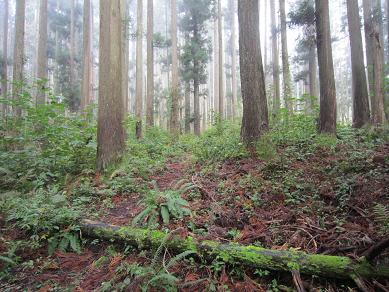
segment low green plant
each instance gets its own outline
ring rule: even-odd
[[[137,215],[133,220],[132,224],[135,225],[143,224],[145,221],[149,227],[159,223],[159,218],[162,218],[162,222],[165,224],[169,224],[172,218],[180,219],[191,214],[188,202],[181,197],[181,194],[190,189],[190,187],[183,187],[178,190],[174,190],[160,191],[155,183],[154,190],[149,190],[145,195],[145,197],[139,202],[145,206],[144,210]]]
[[[373,207],[373,215],[375,220],[378,224],[380,233],[383,235],[385,235],[389,234],[389,207],[379,203]]]

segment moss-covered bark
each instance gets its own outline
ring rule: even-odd
[[[178,236],[172,235],[167,239],[167,234],[160,231],[154,230],[140,229],[126,226],[121,227],[85,220],[82,224],[82,229],[85,234],[102,239],[115,239],[119,241],[125,242],[141,249],[148,248],[157,248],[162,244],[169,248],[178,252],[182,252],[188,250],[193,250],[203,257],[218,257],[227,263],[248,266],[254,268],[266,269],[278,271],[298,271],[304,274],[316,275],[337,278],[352,278],[352,276],[357,276],[363,278],[381,277],[385,278],[389,278],[389,266],[384,266],[374,267],[362,257],[358,262],[346,257],[308,254],[300,251],[284,250],[274,250],[251,246],[244,246],[236,244],[222,244],[212,241],[196,242],[192,237],[182,238]]]

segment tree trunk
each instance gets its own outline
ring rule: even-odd
[[[198,74],[197,75],[196,73],[193,81],[194,91],[194,131],[195,135],[200,135],[201,131],[200,112],[199,87],[199,83],[200,85]],[[197,61],[193,62],[195,63],[194,67],[197,68],[197,66],[198,68]],[[194,70],[197,71],[196,69]]]
[[[279,56],[277,38],[277,26],[276,22],[275,1],[273,0],[270,1],[271,13],[271,17],[272,39],[272,49],[273,77],[273,116],[277,116],[279,112],[280,108],[280,88],[279,65]]]
[[[280,9],[281,31],[281,35],[282,57],[283,79],[283,90],[284,95],[285,107],[288,112],[293,113],[293,106],[290,105],[291,101],[291,80],[290,73],[289,58],[288,51],[287,34],[286,21],[285,4],[285,0],[279,0]]]
[[[364,25],[364,29],[366,52],[366,57],[368,77],[368,81],[369,89],[368,87],[371,99],[374,92],[374,71],[373,54],[374,50],[373,45],[373,38],[371,37],[373,24],[372,23],[372,0],[363,0],[363,9]]]
[[[172,49],[172,92],[171,90],[172,97],[172,101],[170,123],[170,130],[173,135],[176,136],[180,133],[179,112],[179,105],[180,101],[179,94],[179,87],[178,64],[178,60],[177,37],[177,0],[171,0],[171,27]]]
[[[122,90],[122,72],[121,68],[122,64],[122,52],[121,48],[122,40],[122,28],[121,9],[119,1],[112,1],[100,0],[100,60],[99,83],[99,101],[97,135],[97,171],[102,171],[112,162],[118,158],[125,148],[125,130],[123,126],[124,116],[124,110]]]
[[[8,99],[8,44],[8,29],[9,9],[9,5],[8,0],[4,0],[4,9],[3,14],[4,12],[3,35],[3,54],[1,78],[2,79],[1,84],[2,82],[2,94],[4,99]],[[2,112],[4,118],[7,114],[7,109],[8,111],[6,104],[3,103]]]
[[[188,134],[190,133],[191,114],[190,101],[190,96],[191,92],[190,87],[190,83],[188,82],[186,82],[185,87],[185,133]]]
[[[219,56],[218,35],[218,23],[216,19],[214,22],[214,30],[213,34],[214,46],[214,59],[213,57],[214,63],[214,110],[217,115],[219,112],[219,61],[218,56]]]
[[[137,0],[137,29],[136,52],[136,87],[135,106],[136,128],[136,138],[139,139],[142,137],[142,118],[143,96],[143,75],[142,71],[143,63],[143,50],[142,46],[143,34],[143,0]]]
[[[319,97],[318,91],[317,76],[317,66],[316,49],[314,45],[311,45],[309,49],[309,58],[308,63],[309,69],[308,67],[309,75],[309,93],[311,101],[312,106],[313,101],[318,99]],[[311,106],[311,112],[314,108]]]
[[[122,39],[122,60],[123,58],[122,65],[122,92],[123,96],[124,108],[125,115],[129,114],[128,113],[129,94],[128,90],[129,80],[128,74],[129,66],[129,24],[128,17],[129,19],[128,11],[128,7],[127,0],[120,0],[121,10],[121,16],[123,24]]]
[[[351,51],[352,71],[352,83],[353,105],[353,127],[359,128],[370,122],[370,115],[368,94],[363,52],[362,36],[360,26],[360,22],[358,1],[347,1],[347,11],[349,34]]]
[[[377,126],[383,125],[385,120],[384,107],[384,71],[383,67],[384,63],[383,56],[383,42],[381,37],[380,28],[380,24],[382,24],[381,13],[374,13],[372,20],[372,32],[370,36],[373,40],[373,51],[374,85],[374,93],[371,100],[372,123]],[[381,1],[375,0],[374,5],[374,11],[381,11],[380,5]]]
[[[242,139],[249,148],[254,147],[253,143],[258,140],[261,134],[268,129],[268,112],[264,76],[260,44],[258,5],[258,1],[254,0],[240,0],[238,4],[239,34],[240,66],[241,82],[243,105],[243,116],[241,132]]]
[[[55,26],[55,49],[54,56],[55,60],[54,79],[54,93],[57,97],[60,93],[60,82],[59,75],[60,77],[59,62],[59,46],[60,48],[59,39],[59,26],[57,23]],[[59,0],[56,0],[56,11],[59,11],[60,5],[60,4]]]
[[[72,94],[72,101],[74,98],[75,86],[75,0],[71,0],[70,15],[70,41],[69,46],[70,46],[69,50],[70,58],[70,69],[69,78],[70,76],[69,83]],[[73,106],[75,106],[75,102],[73,100]]]
[[[219,98],[219,117],[220,119],[224,119],[225,115],[224,100],[225,99],[224,94],[224,67],[223,54],[224,50],[223,43],[222,22],[222,17],[221,0],[218,0],[218,41],[219,53],[218,57],[219,61],[218,60],[219,66]]]
[[[48,67],[47,44],[48,32],[47,23],[47,14],[48,0],[40,0],[39,17],[39,33],[38,42],[37,65],[37,79],[40,79],[40,83],[38,87],[37,98],[36,100],[37,104],[45,104],[45,89],[47,84],[48,72]]]
[[[237,92],[237,76],[236,72],[237,68],[236,63],[237,56],[236,51],[236,18],[236,7],[235,0],[230,0],[230,6],[232,18],[231,21],[232,22],[231,29],[231,44],[232,56],[231,54],[232,59],[231,63],[232,79],[232,100],[231,104],[232,110],[232,118],[235,119],[236,117]]]
[[[83,60],[82,67],[83,69],[81,95],[81,109],[84,110],[89,104],[92,98],[91,97],[92,92],[91,89],[92,82],[91,69],[91,26],[91,4],[90,0],[84,0],[84,4],[83,27]]]
[[[265,81],[266,81],[268,61],[268,22],[268,1],[270,0],[264,0],[265,4],[265,11],[264,24],[265,28],[264,45],[264,67]]]
[[[16,3],[15,28],[14,54],[13,61],[13,91],[12,95],[14,100],[19,100],[19,95],[22,90],[22,85],[24,81],[23,66],[24,68],[24,47],[25,25],[25,0],[17,0]],[[13,109],[13,113],[15,117],[21,117],[22,111],[20,107],[16,106]]]
[[[153,38],[153,0],[148,0],[147,3],[147,84],[146,107],[146,123],[148,127],[154,126],[154,114],[153,116],[154,106],[154,61]]]
[[[316,21],[317,43],[320,84],[320,111],[319,132],[321,133],[336,134],[336,91],[335,87],[333,63],[331,40],[329,14],[329,5],[328,0],[315,0],[316,6]]]
[[[316,254],[309,254],[299,251],[266,249],[261,247],[249,246],[245,246],[237,244],[224,244],[213,241],[206,241],[198,242],[192,238],[183,238],[175,234],[174,231],[168,234],[158,230],[153,230],[141,229],[125,226],[121,227],[88,220],[84,220],[81,224],[81,229],[83,233],[91,237],[110,241],[114,240],[134,246],[137,248],[157,249],[163,245],[167,248],[177,253],[181,253],[187,251],[192,251],[197,254],[202,258],[209,260],[217,258],[229,264],[246,266],[255,269],[269,269],[275,271],[279,271],[292,272],[297,271],[303,274],[342,279],[353,279],[353,277],[370,278],[389,278],[389,267],[386,265],[381,265],[377,267],[372,266],[366,259],[354,260],[347,257]],[[253,0],[239,0],[238,5],[242,2],[251,1]]]

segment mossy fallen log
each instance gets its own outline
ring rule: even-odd
[[[206,241],[198,242],[191,237],[182,238],[176,235],[169,235],[168,240],[166,233],[156,230],[150,230],[130,227],[128,226],[116,226],[88,220],[84,220],[81,225],[83,233],[91,237],[109,240],[113,239],[119,241],[132,245],[140,249],[151,248],[157,249],[162,243],[168,248],[177,252],[182,252],[188,250],[196,251],[197,254],[205,258],[213,258],[217,257],[227,263],[237,265],[241,265],[253,268],[273,270],[276,271],[298,271],[303,274],[315,275],[332,278],[351,279],[356,276],[362,278],[389,278],[389,266],[383,265],[376,267],[372,265],[364,258],[357,260],[353,260],[347,257],[315,254],[308,254],[300,251],[288,250],[274,250],[251,246],[244,246],[236,244],[223,244],[212,241]]]

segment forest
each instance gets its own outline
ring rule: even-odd
[[[0,291],[277,291],[389,291],[389,0],[0,0]]]

